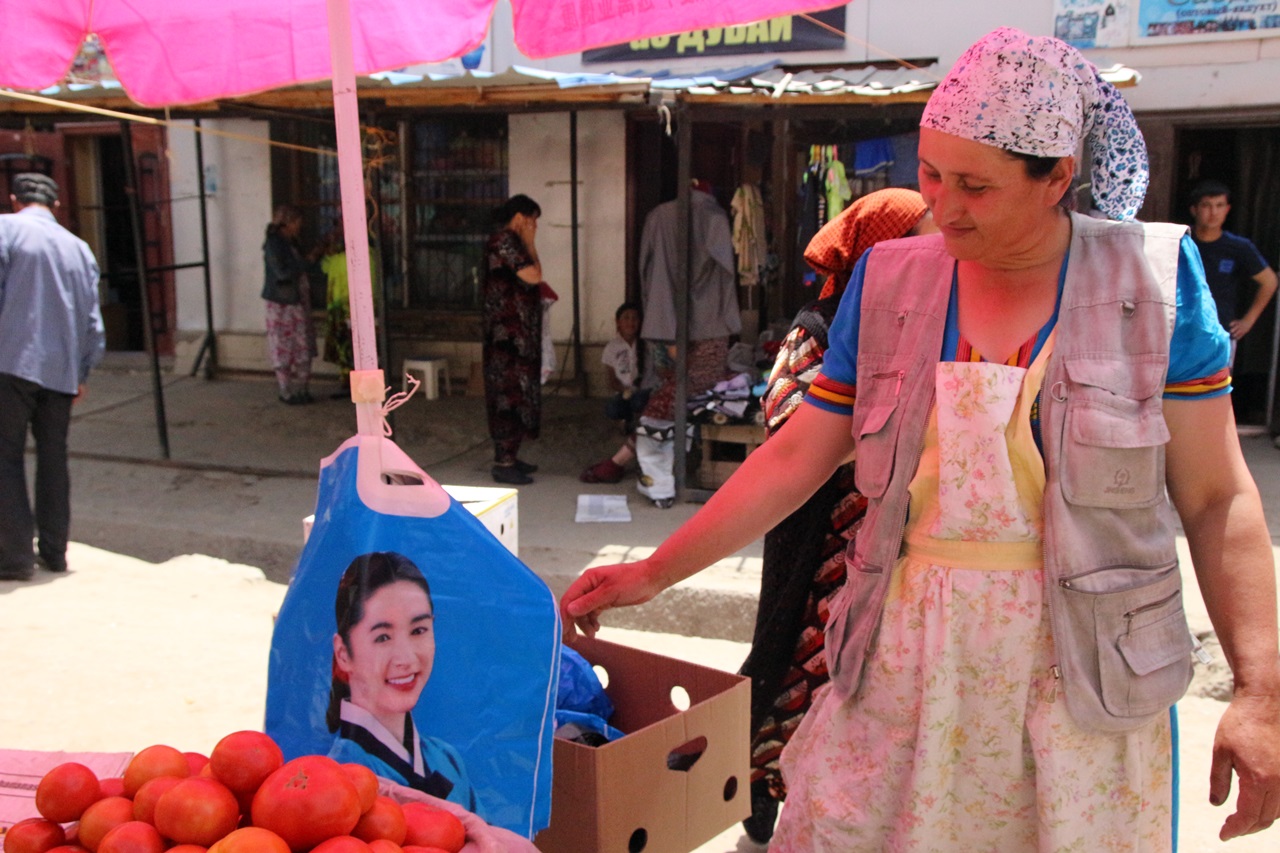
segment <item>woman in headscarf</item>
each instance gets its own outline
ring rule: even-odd
[[[561,600],[566,620],[591,633],[608,607],[638,603],[756,538],[791,512],[856,450],[856,485],[869,507],[849,553],[847,582],[831,604],[826,636],[829,677],[781,759],[789,795],[771,848],[779,851],[1173,849],[1173,705],[1189,683],[1197,643],[1187,630],[1174,536],[1180,516],[1208,611],[1235,677],[1235,692],[1216,733],[1210,799],[1224,803],[1237,773],[1239,797],[1220,834],[1225,839],[1266,828],[1280,815],[1280,683],[1275,570],[1261,500],[1240,452],[1229,401],[1228,346],[1185,226],[1091,219],[1065,210],[1080,142],[1089,142],[1092,202],[1107,218],[1129,221],[1141,206],[1147,179],[1145,146],[1127,104],[1077,51],[1060,41],[1001,28],[980,39],[954,66],[924,108],[919,141],[920,187],[941,233],[880,244],[860,260],[833,324],[823,369],[788,426],[751,455],[705,507],[646,560],[586,571]]]
[[[785,788],[778,766],[779,755],[811,704],[813,692],[827,681],[824,633],[830,599],[845,580],[844,553],[868,505],[854,485],[852,462],[841,465],[813,496],[765,536],[760,596],[751,652],[740,671],[752,679],[751,817],[743,823],[751,839],[763,844],[771,838],[779,800],[785,799]],[[826,278],[818,299],[801,308],[779,350],[762,402],[770,436],[786,423],[821,370],[831,324],[856,261],[878,241],[937,231],[919,191],[892,187],[862,196],[822,228],[806,247],[805,261]]]

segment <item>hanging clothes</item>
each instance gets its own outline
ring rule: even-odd
[[[760,269],[765,265],[767,248],[765,234],[764,211],[762,196],[758,185],[744,182],[735,193],[730,205],[733,216],[732,229],[732,240],[734,252],[737,258],[737,270],[741,286],[753,286],[758,284],[760,279]]]
[[[836,218],[845,208],[854,195],[848,180],[844,163],[834,155],[835,146],[829,146],[831,153],[826,162],[823,172],[826,206],[826,215],[824,219],[824,224]]]

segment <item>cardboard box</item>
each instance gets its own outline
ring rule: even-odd
[[[534,839],[542,853],[687,853],[751,814],[749,752],[750,682],[745,677],[603,641],[583,639],[574,648],[607,676],[606,691],[617,708],[612,724],[628,735],[596,749],[558,738],[555,742],[551,825]],[[680,712],[671,701],[676,686],[688,693],[689,708]]]

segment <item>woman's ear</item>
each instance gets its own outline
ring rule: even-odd
[[[1076,160],[1074,156],[1064,156],[1058,160],[1048,177],[1048,193],[1052,198],[1052,203],[1056,204],[1072,187],[1076,171]]]
[[[345,674],[349,675],[352,668],[352,663],[349,651],[340,634],[335,633],[333,637],[333,647],[334,659],[338,668]]]

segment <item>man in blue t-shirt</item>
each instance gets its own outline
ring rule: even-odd
[[[1190,198],[1193,219],[1192,237],[1201,254],[1209,287],[1217,307],[1220,321],[1232,338],[1232,362],[1238,341],[1249,332],[1277,290],[1277,276],[1259,251],[1250,240],[1225,230],[1223,226],[1230,209],[1230,192],[1227,186],[1217,181],[1205,180],[1194,186]],[[1256,292],[1247,310],[1240,311],[1241,287],[1250,281],[1256,285]]]

